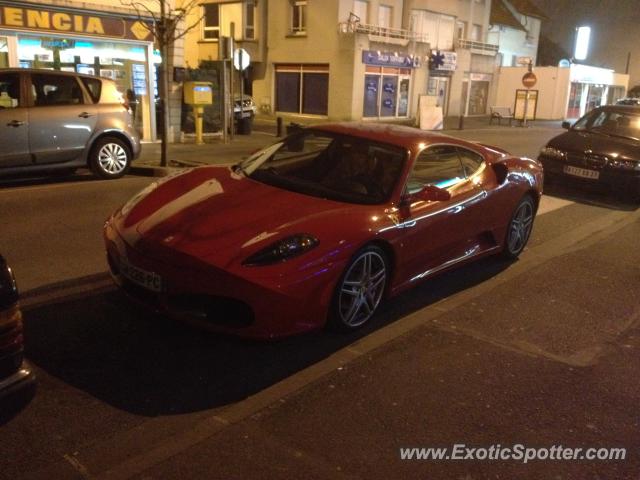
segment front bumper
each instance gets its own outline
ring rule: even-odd
[[[35,381],[35,375],[30,367],[23,359],[22,315],[17,303],[8,309],[0,312],[0,398],[6,397],[27,386]]]
[[[180,257],[179,253],[161,259],[157,256],[153,258],[130,246],[120,237],[114,227],[108,223],[104,232],[108,260],[112,276],[115,282],[129,297],[151,309],[175,319],[217,332],[259,339],[273,339],[322,328],[325,324],[334,286],[340,275],[342,264],[326,265],[313,274],[293,278],[289,276],[276,274],[269,275],[260,267],[244,267],[242,273],[220,269],[195,259]],[[162,291],[154,291],[133,282],[121,272],[122,259],[126,259],[127,263],[148,272],[152,272],[162,278]]]
[[[631,194],[636,194],[640,193],[640,171],[615,169],[605,165],[596,167],[575,162],[567,162],[542,155],[537,159],[543,164],[544,172],[546,177],[562,177],[583,184],[605,186],[611,190],[620,191]],[[564,166],[572,166],[584,169],[598,171],[599,175],[598,179],[593,179],[583,178],[565,173]]]

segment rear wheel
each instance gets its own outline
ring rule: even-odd
[[[113,137],[104,137],[95,144],[91,152],[89,160],[89,165],[94,174],[103,178],[110,179],[121,178],[128,170],[131,163],[131,153],[129,147],[120,139]]]
[[[517,258],[524,249],[528,241],[533,225],[535,210],[534,202],[530,195],[526,195],[519,203],[515,210],[508,227],[506,235],[504,249],[502,253],[504,257],[511,259]]]
[[[339,281],[334,294],[329,320],[329,325],[336,329],[344,331],[354,330],[363,326],[372,318],[382,298],[386,285],[388,274],[387,260],[384,252],[376,246],[369,246],[360,250],[353,258]]]

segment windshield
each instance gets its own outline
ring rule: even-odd
[[[591,131],[604,134],[632,139],[636,140],[640,139],[640,115],[625,112],[601,110],[592,112],[581,118],[573,127],[574,130],[578,130]]]
[[[262,150],[253,155],[237,166],[249,177],[260,182],[308,195],[351,203],[368,204],[377,204],[387,201],[398,181],[406,155],[405,151],[401,148],[370,141],[365,139],[310,130],[306,130]]]

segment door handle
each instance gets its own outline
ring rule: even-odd
[[[25,123],[26,122],[14,120],[8,123],[7,122],[7,126],[14,127],[19,127],[24,125]]]
[[[83,112],[79,114],[78,117],[84,118],[88,118],[92,116],[93,115],[87,112]]]

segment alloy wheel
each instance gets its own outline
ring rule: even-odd
[[[353,328],[360,326],[370,319],[375,311],[382,297],[385,288],[387,271],[385,262],[382,256],[374,250],[363,251],[352,263],[344,276],[338,295],[338,313],[342,322],[346,327]]]
[[[520,203],[512,219],[509,229],[507,240],[507,247],[509,252],[513,255],[519,254],[526,244],[530,235],[533,223],[533,206],[530,200],[526,199]]]
[[[98,153],[98,161],[101,169],[105,172],[112,175],[116,175],[124,171],[127,166],[128,158],[127,152],[124,147],[116,143],[107,143],[101,147]]]

